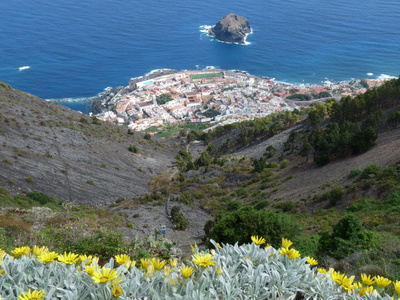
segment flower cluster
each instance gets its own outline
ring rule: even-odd
[[[38,248],[21,247],[12,251],[13,257],[0,250],[0,289],[0,299],[40,300],[46,299],[149,299],[294,299],[299,290],[305,299],[395,299],[384,293],[384,288],[390,285],[396,294],[400,296],[400,281],[393,282],[393,287],[390,280],[379,276],[372,277],[365,274],[361,275],[362,282],[354,282],[354,276],[349,277],[332,269],[328,270],[313,267],[319,263],[311,257],[301,257],[297,250],[291,248],[293,243],[289,240],[283,239],[281,248],[277,250],[270,246],[261,247],[267,240],[258,236],[252,238],[253,243],[242,245],[220,245],[212,241],[216,249],[200,251],[198,247],[193,247],[192,259],[179,265],[176,258],[167,261],[157,258],[141,259],[139,266],[126,254],[118,255],[105,264],[100,266],[96,257],[71,253],[57,254],[44,247]]]

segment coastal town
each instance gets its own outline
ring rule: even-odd
[[[102,113],[95,115],[101,120],[127,126],[132,130],[145,131],[152,127],[161,127],[167,124],[173,124],[186,122],[216,124],[225,124],[262,117],[274,113],[293,110],[316,101],[321,101],[331,98],[339,99],[344,96],[355,96],[366,91],[370,87],[381,85],[385,79],[365,79],[333,83],[326,80],[322,85],[292,84],[276,81],[270,78],[254,76],[242,71],[234,71],[207,69],[205,70],[189,70],[177,72],[160,72],[160,76],[151,78],[147,77],[137,78],[126,87],[121,89],[117,93],[112,93],[100,102]]]

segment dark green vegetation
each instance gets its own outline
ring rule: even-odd
[[[158,105],[162,105],[168,102],[173,100],[174,99],[169,96],[170,95],[164,94],[162,94],[156,97],[156,102],[157,100]]]

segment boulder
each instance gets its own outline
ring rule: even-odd
[[[209,30],[209,35],[216,37],[220,41],[230,43],[245,44],[246,39],[247,35],[252,32],[249,21],[243,17],[237,15],[233,13],[230,13],[218,21],[218,23]]]

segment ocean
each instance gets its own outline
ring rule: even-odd
[[[400,70],[400,2],[391,0],[335,0],[268,0],[241,1],[233,0],[221,3],[210,0],[196,1],[192,0],[178,1],[154,0],[145,1],[129,0],[88,0],[84,1],[72,0],[0,1],[0,80],[9,83],[15,88],[31,93],[45,99],[91,97],[101,92],[107,87],[126,86],[131,78],[143,75],[155,69],[167,68],[180,70],[202,68],[214,66],[224,69],[239,69],[257,75],[275,78],[280,81],[318,84],[325,80],[338,81],[362,78],[376,78],[384,74],[399,77]],[[248,36],[249,45],[236,45],[221,43],[203,33],[204,26],[211,26],[231,11],[248,19],[254,32]],[[61,102],[66,106],[86,112],[84,103]]]

